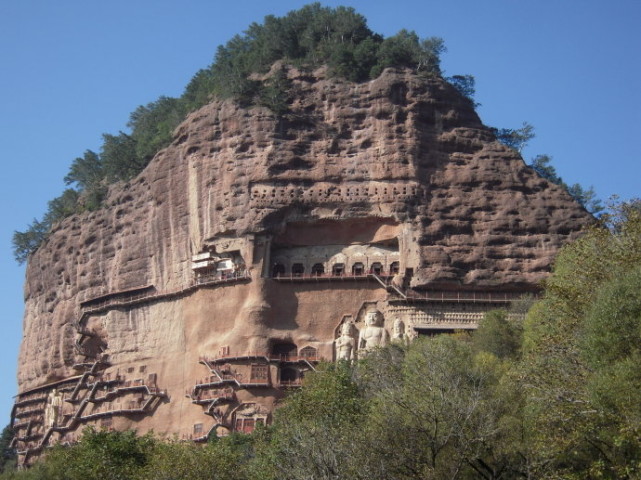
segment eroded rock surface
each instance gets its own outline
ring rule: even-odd
[[[70,434],[86,423],[102,421],[119,428],[134,425],[161,433],[200,436],[213,429],[247,429],[251,421],[265,421],[288,381],[295,383],[307,365],[300,359],[286,367],[266,357],[264,369],[251,370],[254,381],[264,374],[269,386],[242,387],[241,369],[261,362],[247,355],[266,352],[301,357],[301,349],[309,346],[310,358],[332,358],[335,341],[347,315],[356,326],[370,304],[384,313],[388,333],[394,323],[418,327],[449,318],[472,325],[490,303],[460,311],[454,303],[415,302],[413,308],[394,303],[402,295],[409,297],[438,292],[445,295],[511,295],[532,290],[547,275],[558,248],[575,237],[592,218],[563,189],[539,177],[515,152],[497,142],[475,113],[472,104],[441,78],[420,78],[407,71],[386,70],[378,79],[360,85],[325,77],[323,70],[307,74],[291,69],[290,113],[279,119],[265,107],[242,108],[230,101],[214,102],[191,114],[177,130],[173,144],[158,154],[142,174],[128,183],[113,185],[103,210],[70,217],[56,226],[48,241],[29,259],[25,289],[24,341],[21,347],[18,377],[23,400],[42,393],[50,424],[63,425],[60,436]],[[106,382],[141,380],[158,389],[156,404],[120,415],[128,390],[104,383],[113,393],[92,416],[89,404],[78,414],[82,399],[90,397],[91,378]],[[212,266],[207,275],[224,280],[212,283],[192,263],[193,256],[204,252]],[[74,389],[87,392],[63,404],[76,405],[64,417],[58,392],[70,397]],[[219,386],[216,406],[194,399]],[[246,355],[238,366],[221,364],[209,359]],[[18,418],[31,418],[26,407],[17,407]],[[43,428],[44,444],[57,439]],[[59,413],[52,414],[54,396]],[[78,380],[88,384],[76,389]]]

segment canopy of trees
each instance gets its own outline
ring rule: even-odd
[[[0,478],[134,479],[342,479],[507,479],[526,478],[573,479],[633,479],[641,477],[641,218],[641,200],[623,205],[580,239],[562,250],[540,301],[526,300],[513,308],[512,316],[501,310],[488,313],[477,331],[415,340],[411,345],[395,344],[373,352],[357,363],[326,364],[306,377],[305,386],[276,411],[274,423],[248,436],[236,435],[216,440],[204,447],[180,443],[165,443],[148,436],[88,431],[77,446],[52,448],[43,462],[27,472],[6,471]]]
[[[14,436],[13,430],[8,424],[2,431],[0,435],[0,474],[6,470],[8,472],[14,470],[16,465],[15,458],[15,453],[10,446]]]

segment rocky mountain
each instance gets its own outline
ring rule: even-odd
[[[376,344],[457,329],[474,329],[485,310],[505,305],[527,292],[536,292],[560,247],[575,238],[592,217],[562,188],[539,177],[516,152],[500,144],[476,114],[472,103],[440,77],[419,77],[408,70],[387,69],[375,80],[359,84],[328,77],[323,69],[307,72],[289,68],[288,112],[278,116],[265,107],[242,107],[231,101],[215,101],[188,116],[175,132],[175,139],[132,182],[111,186],[104,209],[70,217],[58,224],[46,242],[29,260],[25,286],[25,316],[18,375],[20,392],[12,416],[22,462],[29,462],[49,443],[73,440],[85,425],[146,430],[198,440],[235,430],[251,431],[257,423],[269,422],[275,405],[320,359],[354,358]]]

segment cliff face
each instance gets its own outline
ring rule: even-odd
[[[384,327],[391,331],[392,315],[411,327],[438,317],[427,303],[411,311],[392,306],[393,295],[415,296],[426,291],[507,293],[531,290],[545,276],[558,249],[592,219],[563,189],[537,176],[515,152],[498,143],[476,115],[470,102],[441,80],[419,78],[407,71],[386,70],[378,79],[360,85],[326,78],[322,70],[311,74],[291,70],[290,112],[281,119],[262,107],[244,109],[231,102],[216,101],[191,114],[177,130],[174,142],[156,156],[144,172],[127,184],[112,186],[104,209],[66,219],[58,225],[46,243],[29,259],[25,289],[24,340],[20,350],[19,387],[22,393],[56,381],[63,387],[68,379],[84,375],[93,361],[95,375],[151,372],[165,395],[155,408],[125,418],[157,431],[184,433],[197,423],[203,409],[182,395],[204,376],[224,373],[200,357],[219,353],[279,350],[275,345],[313,346],[318,356],[332,359],[337,328],[348,316],[357,328],[368,306],[375,306],[385,314]],[[270,390],[264,405],[255,403],[256,394],[234,390],[236,421],[269,411],[278,393]],[[233,428],[224,411],[210,422]],[[338,283],[327,277],[344,278],[346,273],[357,279],[352,283]],[[313,271],[317,283],[304,282]],[[192,265],[194,254],[206,260]],[[62,409],[53,423],[62,423]]]

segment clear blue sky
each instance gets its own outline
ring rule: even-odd
[[[124,130],[130,112],[162,95],[178,96],[195,72],[211,62],[217,46],[268,14],[282,15],[309,2],[290,0],[181,1],[157,0],[114,0],[99,2],[80,0],[1,0],[0,5],[0,154],[2,169],[0,196],[0,299],[3,310],[0,343],[0,428],[7,423],[16,386],[15,376],[23,310],[22,288],[24,269],[13,262],[10,243],[13,231],[23,229],[34,217],[41,218],[49,200],[63,192],[63,178],[72,160],[88,149],[99,150],[102,134]],[[441,61],[446,75],[469,74],[476,76],[479,114],[486,125],[518,128],[524,120],[534,125],[537,136],[523,154],[527,161],[541,152],[552,155],[559,174],[569,183],[592,185],[603,200],[616,193],[624,199],[640,196],[641,162],[637,147],[641,134],[641,27],[641,2],[637,0],[485,0],[366,0],[322,3],[329,6],[350,5],[367,18],[371,29],[388,37],[402,28],[413,29],[422,37],[441,36],[449,49]]]

